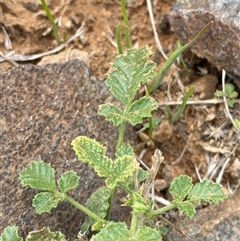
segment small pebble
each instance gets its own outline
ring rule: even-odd
[[[39,8],[38,5],[38,4],[32,2],[28,2],[24,4],[24,6],[28,11],[33,12],[37,12]]]
[[[71,20],[69,20],[65,23],[65,27],[68,29],[72,29],[72,27],[73,25]]]
[[[80,41],[83,46],[84,46],[88,44],[88,38],[84,33],[80,35],[79,38]]]

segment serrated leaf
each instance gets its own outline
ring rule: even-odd
[[[29,186],[34,189],[38,190],[47,191],[52,191],[56,190],[56,188],[54,176],[54,169],[48,164],[42,161],[33,161],[24,171],[20,172],[20,176],[21,184],[24,186]]]
[[[104,147],[98,142],[85,136],[79,136],[72,141],[73,148],[77,155],[80,161],[87,163],[92,167],[93,167],[100,177],[110,177],[111,175],[112,164],[112,160],[107,157],[106,158],[105,152],[106,154],[106,148]]]
[[[0,239],[0,241],[23,241],[23,238],[19,237],[18,234],[18,227],[14,226],[8,226],[3,230],[5,231],[1,234]]]
[[[204,179],[204,180],[196,184],[191,191],[188,196],[188,200],[194,203],[198,203],[202,201],[217,203],[220,201],[221,201],[226,198],[227,198],[227,196],[224,192],[224,191],[223,187],[219,184],[217,184],[210,180],[206,179]]]
[[[159,231],[158,231],[155,229],[148,227],[139,227],[132,240],[137,241],[161,241],[162,239],[161,235],[160,235]]]
[[[192,182],[192,178],[188,176],[184,175],[182,175],[174,179],[170,186],[169,191],[172,195],[174,199],[175,200],[180,201],[184,200],[184,198],[188,195],[191,190],[193,186]]]
[[[105,228],[101,230],[98,234],[94,235],[91,239],[91,241],[130,241],[130,236],[129,232],[125,223],[119,222],[117,223],[111,222],[107,224]]]
[[[62,197],[56,193],[45,192],[41,192],[36,195],[35,196],[33,200],[33,204],[32,204],[35,209],[36,209],[36,213],[40,214],[46,212],[50,213],[51,209],[57,207],[58,203],[64,200],[64,199],[63,195]]]
[[[58,182],[59,190],[60,188],[61,192],[66,193],[70,190],[71,190],[77,187],[79,182],[79,178],[80,179],[77,175],[76,172],[75,172],[71,170],[71,171],[65,173],[61,175],[60,180],[59,178]]]
[[[100,105],[99,108],[98,115],[104,116],[108,121],[112,121],[114,126],[116,126],[120,125],[123,121],[124,120],[123,111],[119,108],[113,104],[108,103],[106,104]]]
[[[139,88],[140,84],[145,83],[151,78],[155,76],[153,69],[155,68],[155,64],[149,59],[152,55],[152,51],[149,47],[145,47],[140,49],[128,49],[125,54],[118,55],[116,58],[109,71],[108,76],[106,83],[112,93],[118,100],[126,105],[131,103],[135,97],[136,94]]]
[[[126,155],[125,156],[117,158],[114,162],[113,169],[112,167],[111,175],[110,177],[106,179],[106,183],[110,188],[114,188],[117,184],[118,183],[126,181],[127,178],[132,175],[135,170],[137,166],[137,164],[136,160],[134,156],[130,156]]]
[[[116,158],[121,157],[125,156],[123,155],[127,155],[134,156],[135,155],[134,150],[132,146],[128,144],[123,144],[119,147],[121,148],[118,148],[116,154]]]
[[[140,99],[133,102],[130,107],[127,111],[125,115],[125,119],[128,121],[133,125],[135,125],[139,123],[142,123],[142,119],[146,117],[150,117],[152,116],[151,113],[152,111],[157,109],[158,107],[158,103],[153,98],[144,96]]]
[[[47,227],[45,227],[40,230],[38,230],[30,232],[28,236],[27,237],[26,241],[59,241],[66,241],[66,239],[64,235],[60,232],[59,231],[55,232],[51,232],[49,228]]]
[[[101,218],[105,219],[109,205],[108,200],[110,196],[110,192],[109,188],[105,187],[100,187],[102,188],[97,189],[88,199],[86,203],[85,207],[92,211]],[[81,227],[81,231],[86,234],[89,230],[90,226],[97,222],[96,221],[88,216],[85,220]]]
[[[194,205],[189,201],[183,201],[185,202],[179,201],[177,201],[173,200],[172,203],[173,204],[182,212],[185,212],[187,216],[191,218],[192,217],[193,217],[196,212]]]

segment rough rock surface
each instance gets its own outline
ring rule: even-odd
[[[178,0],[170,15],[170,22],[176,34],[181,40],[182,42],[186,43],[192,39],[207,23],[214,21],[213,25],[207,31],[200,40],[197,41],[191,48],[191,49],[198,57],[206,59],[220,70],[224,69],[228,72],[230,77],[233,78],[234,82],[240,87],[240,47],[239,43],[240,39],[240,0],[195,0]]]
[[[94,171],[77,160],[71,146],[71,142],[77,135],[86,135],[99,141],[104,145],[108,146],[108,154],[113,155],[117,137],[117,130],[102,117],[97,116],[98,105],[109,99],[109,93],[104,83],[90,78],[89,70],[83,62],[75,60],[59,64],[51,64],[40,67],[32,65],[19,66],[6,73],[0,73],[0,100],[1,104],[0,113],[0,200],[0,234],[7,225],[15,225],[19,227],[21,235],[26,236],[28,232],[48,225],[52,231],[58,230],[64,233],[71,241],[77,234],[85,216],[68,203],[61,203],[51,214],[36,215],[31,203],[36,191],[21,186],[18,178],[20,173],[32,160],[43,160],[50,163],[56,170],[58,176],[68,170],[75,170],[81,177],[81,182],[77,189],[71,192],[71,197],[83,204],[93,191],[103,184],[102,180],[96,177]],[[115,213],[115,218],[121,218],[124,214],[124,208]]]
[[[192,219],[184,218],[181,220],[180,216],[178,219],[179,220],[176,224],[179,228],[185,231],[195,241],[221,241],[225,240],[232,241],[236,241],[240,240],[240,207],[239,203],[240,197],[240,190],[231,198],[227,199],[223,202],[218,205],[212,205],[204,209],[199,210],[195,216]],[[172,240],[183,241],[188,240],[187,238],[179,233],[175,230],[171,229],[168,235],[164,236],[164,241],[174,241]]]

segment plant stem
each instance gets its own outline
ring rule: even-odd
[[[175,205],[173,204],[169,204],[171,205],[168,205],[162,208],[155,210],[150,211],[149,215],[151,216],[155,216],[163,213],[164,212],[165,212],[174,208],[175,208]]]
[[[120,148],[123,143],[124,137],[125,128],[126,124],[126,121],[124,121],[120,124],[119,131],[118,139],[117,146],[117,150]]]
[[[124,18],[124,22],[126,26],[125,27],[125,37],[126,45],[127,49],[129,49],[131,45],[130,42],[129,24],[128,17],[125,6],[125,0],[121,0],[121,5],[123,17]]]
[[[58,30],[53,17],[45,1],[46,0],[41,0],[41,1],[43,8],[45,11],[49,20],[53,30],[54,36],[58,44],[62,43],[61,42],[58,34]]]
[[[104,219],[109,220],[110,220],[111,214],[112,205],[115,191],[115,188],[111,189],[110,190],[110,194],[108,203],[109,205],[109,209],[108,207],[106,218]]]
[[[137,230],[138,226],[138,219],[137,215],[133,212],[132,215],[130,229],[130,235],[132,238],[135,234]]]
[[[79,203],[77,202],[66,194],[64,196],[65,200],[72,204],[74,206],[78,209],[85,213],[86,214],[90,217],[99,222],[106,222],[105,220],[101,218],[97,215],[91,211],[90,210]]]

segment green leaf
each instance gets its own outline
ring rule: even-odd
[[[122,222],[116,223],[112,222],[108,223],[104,229],[103,229],[97,234],[91,238],[91,241],[162,241],[162,239],[160,233],[155,229],[148,227],[139,227],[137,231],[134,235],[135,236],[131,236],[129,231],[125,223],[120,223]]]
[[[132,240],[137,241],[162,241],[162,238],[159,232],[155,229],[148,227],[139,227]]]
[[[118,148],[116,154],[116,158],[125,156],[126,155],[134,156],[135,155],[134,150],[132,146],[128,144],[123,144],[119,147],[121,148]]]
[[[80,161],[84,162],[89,163],[90,166],[93,167],[100,177],[110,177],[111,175],[112,164],[112,160],[105,156],[106,150],[106,148],[104,147],[98,142],[85,136],[79,136],[72,141],[73,148],[77,155]]]
[[[235,89],[234,85],[230,83],[226,83],[225,86],[225,92],[227,96],[228,98],[234,90]]]
[[[170,186],[169,191],[172,195],[174,199],[175,200],[179,201],[183,201],[186,196],[188,195],[191,190],[193,186],[192,182],[192,178],[188,176],[184,175],[182,175],[174,179]]]
[[[125,182],[129,176],[131,176],[135,170],[137,166],[137,162],[135,157],[134,156],[130,156],[126,155],[125,156],[117,158],[114,162],[113,169],[112,167],[111,175],[110,177],[106,179],[106,183],[110,188],[114,188],[117,184],[121,182]]]
[[[101,230],[98,234],[94,235],[91,239],[91,241],[131,241],[129,232],[125,223],[119,222],[117,223],[111,222],[107,224],[105,228]]]
[[[108,121],[112,121],[114,126],[116,126],[120,125],[123,121],[124,120],[123,111],[119,108],[113,104],[108,103],[106,104],[100,105],[99,108],[98,115],[104,116]]]
[[[64,235],[60,232],[59,231],[55,232],[51,232],[49,228],[47,227],[45,227],[40,230],[38,230],[30,232],[28,236],[27,237],[26,241],[59,241],[66,241],[66,239]]]
[[[79,178],[80,179],[77,175],[76,172],[75,172],[71,170],[71,171],[65,173],[61,175],[60,180],[59,178],[58,182],[59,190],[60,188],[61,192],[66,193],[70,190],[71,190],[77,187],[79,182]]]
[[[234,121],[238,129],[239,131],[240,129],[240,120],[235,118]]]
[[[235,91],[234,91],[230,94],[229,98],[237,98],[238,97],[238,93]]]
[[[150,117],[152,116],[151,113],[152,111],[157,109],[158,107],[158,103],[153,98],[144,96],[140,99],[133,102],[130,107],[127,111],[126,116],[125,114],[125,119],[129,121],[132,125],[135,125],[139,123],[142,123],[142,119],[146,117]]]
[[[19,237],[18,234],[18,227],[14,226],[8,226],[3,230],[5,231],[1,234],[0,239],[0,241],[23,241],[23,238]]]
[[[108,200],[110,196],[110,192],[109,188],[105,187],[101,187],[94,192],[87,201],[85,207],[92,211],[101,218],[105,219],[109,205]],[[90,226],[92,226],[96,221],[88,216],[85,220],[81,227],[81,231],[86,234],[89,230]]]
[[[189,201],[183,201],[185,202],[179,201],[177,201],[173,200],[172,203],[173,204],[182,212],[184,212],[188,215],[187,216],[191,218],[192,217],[193,217],[196,212],[194,205]]]
[[[64,200],[64,196],[59,195],[56,193],[45,192],[41,192],[41,193],[36,194],[33,200],[33,206],[36,210],[36,213],[40,214],[46,212],[50,213],[50,212],[52,208],[56,208],[59,202]]]
[[[142,123],[142,119],[146,117],[151,117],[151,112],[159,107],[157,103],[153,98],[145,96],[138,100],[133,102],[129,108],[124,112],[116,106],[112,104],[107,104],[101,105],[98,114],[104,116],[108,121],[112,121],[115,126],[117,126],[121,124],[124,120],[129,122],[134,125],[139,124],[137,123]]]
[[[232,108],[233,108],[235,101],[234,99],[228,99],[227,102],[228,106]]]
[[[220,201],[221,201],[226,198],[227,198],[227,196],[224,192],[224,191],[223,187],[219,184],[217,184],[208,179],[204,179],[204,180],[196,184],[191,191],[188,196],[188,200],[192,202],[193,203],[198,203],[202,201],[217,203]]]
[[[24,186],[29,186],[34,189],[39,190],[48,191],[52,191],[56,190],[56,188],[54,176],[54,169],[48,164],[42,161],[33,161],[27,168],[21,172],[20,171],[20,176],[21,184]]]
[[[149,47],[145,47],[140,49],[128,49],[125,54],[121,54],[117,56],[114,62],[111,66],[108,74],[108,78],[106,81],[106,83],[113,95],[121,102],[126,105],[131,103],[135,97],[140,85],[145,83],[156,75],[153,70],[155,68],[155,64],[150,59],[152,55],[152,51]]]

